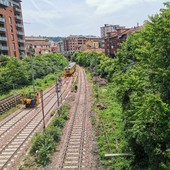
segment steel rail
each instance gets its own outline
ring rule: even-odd
[[[23,109],[19,111],[19,114],[17,111],[17,115],[15,114],[8,119],[4,122],[1,124],[0,123],[0,128],[4,125],[8,123],[10,121],[21,113],[23,113],[21,112],[25,109]],[[47,91],[45,91],[45,94],[49,93],[51,91],[56,87],[54,86]],[[29,114],[31,112],[35,111],[36,109],[35,107],[34,109],[28,110],[29,111],[24,114]],[[47,96],[46,96],[43,101],[45,101],[51,94]],[[24,116],[19,119],[19,120],[23,118],[24,118]],[[18,122],[15,122],[12,126],[16,123]]]
[[[10,157],[6,162],[1,168],[2,169],[7,166],[7,165],[9,162],[14,156],[23,145],[33,133],[34,131],[35,133],[36,127],[37,129],[39,125],[40,126],[43,120],[43,118],[41,118],[36,124],[34,128],[32,130],[24,140]],[[31,120],[31,121],[26,124],[15,136],[15,138],[14,136],[12,140],[11,138],[11,142],[10,140],[7,145],[3,148],[4,149],[0,151],[1,154],[5,148],[7,148],[14,140],[15,139],[16,139],[16,136],[19,136],[23,130],[24,131],[26,128],[27,127],[29,126],[26,126],[30,124],[35,120],[37,119],[34,119],[37,115],[38,118],[40,113],[41,115],[41,109]],[[52,107],[53,109],[57,102],[56,100],[53,105],[49,108],[45,115],[45,119],[47,119],[47,117],[49,114],[50,112],[51,114]],[[65,90],[64,90],[65,92],[67,91]],[[64,94],[63,92],[62,94]]]
[[[83,72],[83,76],[85,81],[84,87],[85,85],[85,96],[84,94],[85,105],[83,113],[83,121],[84,119],[83,123],[81,137],[81,141],[80,146],[81,144],[79,154],[79,162],[78,169],[81,169],[82,164],[83,154],[84,140],[85,132],[85,128],[86,124],[85,126],[86,120],[86,114],[87,100],[87,96],[86,92],[87,88],[87,81],[84,74],[84,70]]]
[[[80,81],[79,79],[79,84],[80,84],[78,88],[78,95],[76,103],[77,103],[75,107],[73,116],[71,124],[70,129],[66,138],[66,142],[64,152],[62,156],[62,160],[60,166],[59,164],[59,169],[62,170],[64,168],[64,164],[66,159],[67,152],[69,145],[69,141],[70,143],[71,136],[74,126],[75,120],[76,122],[76,117],[78,113],[77,110],[78,112],[78,107],[80,103],[81,90],[84,89],[82,88],[83,84],[83,80],[82,82],[84,74],[80,77],[80,73],[83,74],[80,72],[79,71],[79,76],[81,79]],[[85,132],[86,115],[86,83],[85,81],[84,87],[85,94],[84,98],[85,102],[85,106],[83,112],[83,118],[81,123],[82,123],[80,139],[80,147],[79,152],[78,165],[78,169],[80,169],[82,165],[83,153],[84,140]]]
[[[21,110],[12,116],[8,116],[11,117],[5,121],[1,124],[0,123],[0,128],[4,125],[10,121],[17,115],[21,113],[24,109],[21,109]],[[53,87],[49,87],[51,88],[46,91],[43,92],[45,92],[44,95],[48,93],[55,88],[55,85],[51,86]],[[27,114],[28,114],[34,110],[36,110],[36,108],[35,108],[31,110],[26,113]],[[49,96],[45,97],[43,101],[45,101],[47,97],[48,98],[50,96],[49,94]],[[65,84],[67,80],[65,80],[63,84],[64,85]],[[61,98],[62,93],[60,96]]]

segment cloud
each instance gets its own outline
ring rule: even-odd
[[[158,0],[103,0],[105,1],[97,0],[86,0],[86,3],[90,6],[96,8],[95,14],[99,14],[103,15],[108,14],[121,10],[125,8],[127,8],[127,6],[131,6],[136,4],[149,2],[160,1]]]
[[[57,20],[62,18],[61,14],[56,9],[52,1],[42,0],[44,2],[40,4],[37,4],[39,3],[35,0],[31,0],[31,2],[30,4],[32,5],[31,8],[25,8],[24,11],[24,18],[27,18],[25,19],[31,20],[32,23],[38,23],[42,24],[46,26],[52,27],[53,23],[53,20]]]

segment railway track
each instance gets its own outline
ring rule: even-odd
[[[21,100],[21,96],[19,93],[18,95],[10,96],[2,100],[0,100],[0,114],[1,114],[7,111],[13,107],[17,106],[20,102]],[[64,83],[67,81],[65,80],[63,83]]]
[[[31,109],[27,109],[26,111],[23,106],[22,108],[12,114],[5,119],[0,122],[0,131],[0,136],[3,134],[1,134],[2,132],[1,131],[5,131],[3,130],[2,130],[2,126],[8,123],[12,125],[16,123],[15,122],[14,118],[15,119],[18,120],[17,116],[18,118],[19,116],[22,120],[23,117],[31,112],[36,110],[36,108],[29,110]],[[56,92],[55,91],[56,86],[54,84],[53,86],[49,88],[43,92],[44,100],[45,101],[46,101],[49,95],[48,93]],[[68,78],[64,80],[62,85],[65,85],[68,80]],[[23,113],[24,109],[25,111],[24,115]],[[12,124],[13,120],[14,122],[13,124]],[[55,95],[55,94],[56,93],[52,94]]]
[[[28,143],[30,143],[32,136],[37,132],[41,130],[43,126],[42,123],[43,121],[41,108],[40,104],[37,108],[29,110],[30,109],[22,109],[18,114],[16,113],[5,120],[0,124],[0,141],[1,139],[0,148],[0,169],[10,169],[10,170],[17,166],[17,162],[24,153],[28,146]],[[47,124],[49,121],[51,117],[51,113],[56,107],[56,102],[57,104],[56,97],[55,86],[54,86],[47,91],[46,91],[44,95],[44,99],[45,123]],[[72,78],[65,80],[65,83],[63,83],[63,87],[61,95],[63,99],[68,95],[69,91],[69,87],[71,86]]]
[[[64,170],[68,169],[69,170],[75,169],[74,170],[86,169],[86,164],[85,160],[86,150],[84,146],[85,146],[86,142],[86,123],[87,111],[86,107],[87,103],[87,95],[86,97],[87,89],[87,81],[85,76],[85,72],[81,69],[80,68],[79,76],[78,87],[78,91],[77,96],[75,102],[76,103],[73,110],[73,115],[70,121],[70,124],[68,133],[67,133],[65,141],[63,145],[63,148],[60,154],[61,157],[60,162],[56,169]]]

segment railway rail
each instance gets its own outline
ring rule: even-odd
[[[9,121],[11,125],[12,125],[10,121],[13,121],[13,119],[17,119],[18,121],[17,117],[21,116],[22,119],[25,115],[25,114],[24,112],[23,116],[19,114],[23,114],[21,113],[25,110],[24,107],[22,107],[22,108],[12,114],[5,119],[0,122],[0,137],[2,134],[1,135],[2,126],[8,123]],[[44,98],[44,100],[45,102],[48,96],[48,93],[51,92],[55,92],[55,87],[56,87],[54,84],[53,86],[49,88],[43,92]],[[26,112],[27,110],[26,115],[30,113],[32,111],[36,110],[36,108],[33,109],[29,110],[31,109],[27,109]],[[68,80],[68,78],[63,81],[63,85],[65,85]],[[56,93],[52,94],[55,95],[55,94]],[[62,95],[61,93],[60,96]]]
[[[21,96],[19,93],[18,95],[10,96],[2,100],[0,100],[0,114],[1,114],[7,111],[13,107],[17,106],[20,102],[21,100]],[[66,80],[62,83],[64,84],[66,81]]]
[[[1,139],[0,148],[0,169],[12,169],[12,167],[16,167],[17,166],[17,162],[24,153],[25,149],[26,150],[31,139],[34,134],[42,129],[43,125],[42,123],[43,121],[41,108],[40,104],[38,107],[30,110],[31,109],[23,109],[23,108],[12,115],[11,115],[6,119],[0,123],[0,141]],[[56,102],[57,104],[56,97],[55,86],[53,86],[45,92],[44,93],[44,99],[45,123],[47,124],[51,118],[51,114],[50,114],[56,107]],[[63,87],[60,98],[61,96],[64,100],[64,98],[68,95],[70,86],[71,86],[72,78],[68,78],[70,79],[66,79],[63,83]]]
[[[86,151],[85,147],[86,141],[86,123],[87,113],[88,109],[86,108],[87,102],[87,95],[86,97],[87,89],[87,81],[86,79],[84,70],[80,69],[79,76],[77,98],[76,96],[75,103],[76,103],[72,112],[73,114],[70,121],[70,125],[68,129],[69,129],[66,136],[65,140],[63,144],[63,148],[61,150],[60,157],[60,162],[57,166],[56,169],[64,170],[69,169],[67,170],[76,169],[74,170],[86,169],[86,159],[85,161]]]

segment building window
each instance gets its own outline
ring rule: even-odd
[[[13,18],[9,17],[9,23],[12,24],[12,19]]]
[[[13,43],[12,46],[15,51],[15,43]]]
[[[14,40],[14,35],[12,33],[11,38],[13,42]]]
[[[13,32],[13,28],[14,27],[10,26],[10,32]]]

